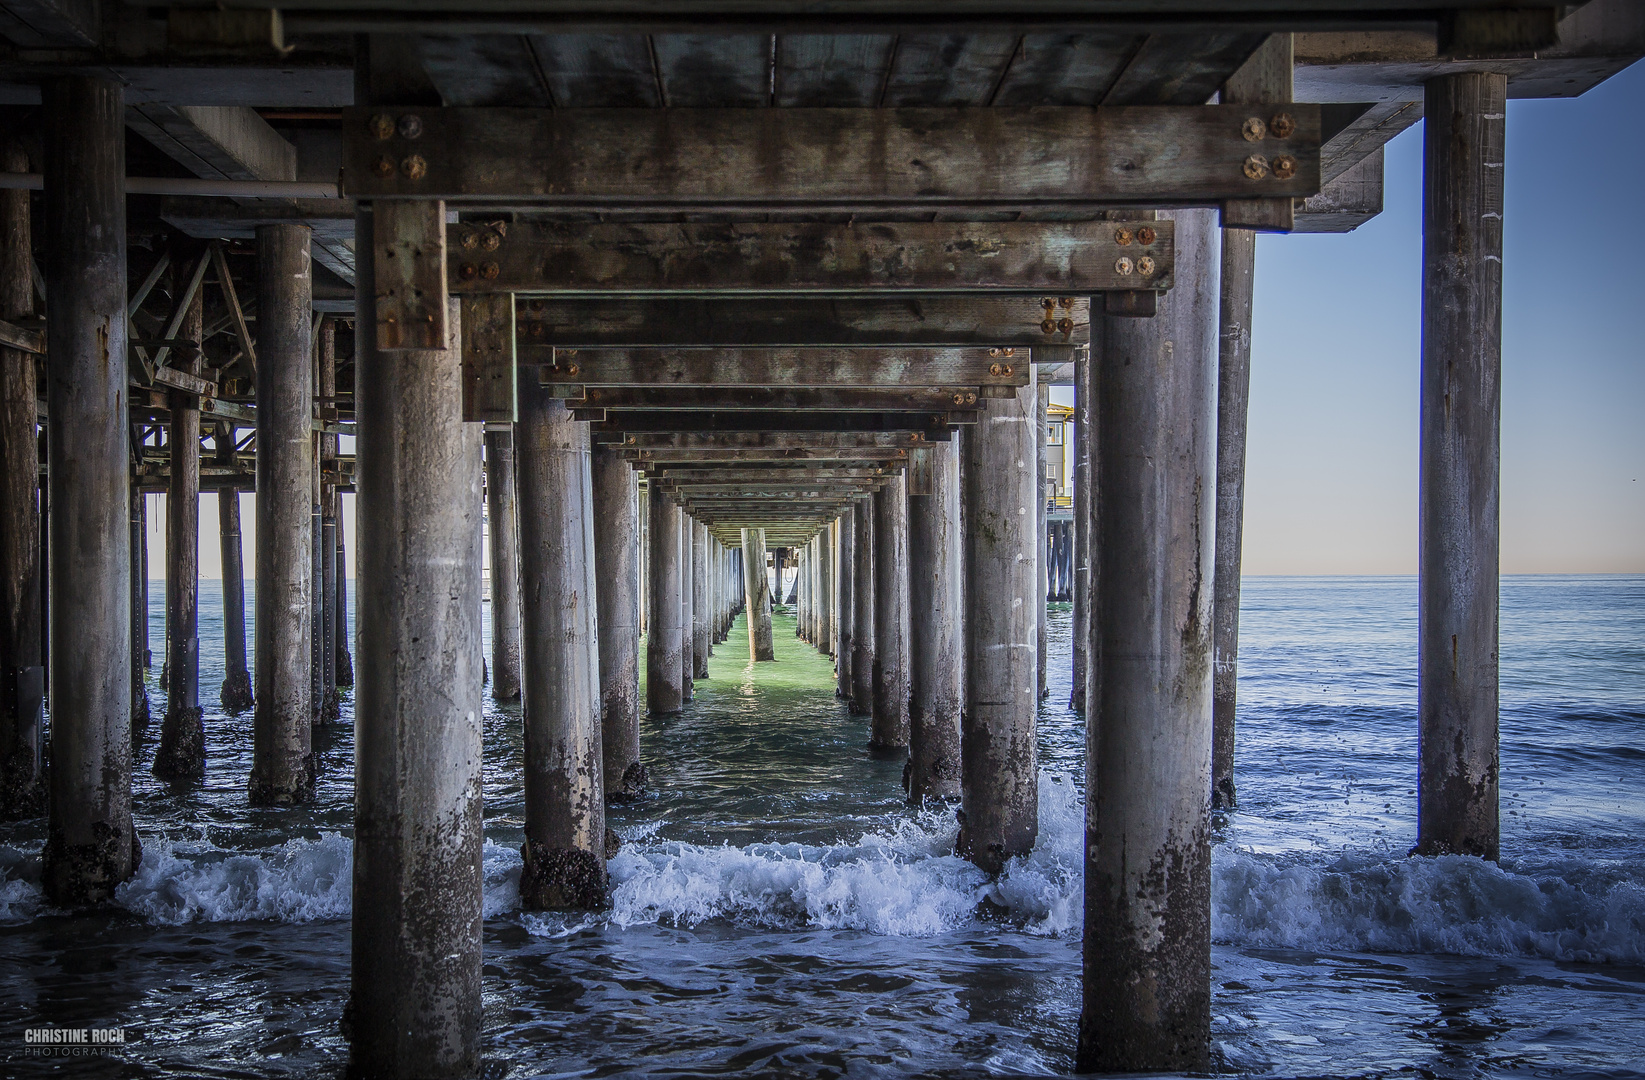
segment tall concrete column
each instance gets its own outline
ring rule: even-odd
[[[199,704],[198,572],[199,562],[200,401],[196,396],[174,388],[168,394],[170,417],[168,432],[170,474],[167,497],[167,557],[166,590],[168,697],[152,771],[159,778],[176,781],[205,776],[205,744],[202,709]],[[179,328],[182,338],[195,344],[194,356],[179,356],[174,364],[190,374],[199,375],[204,368],[199,346],[203,338],[203,302],[197,291]]]
[[[851,711],[858,715],[872,716],[875,650],[878,642],[876,618],[878,613],[876,595],[877,575],[875,563],[878,548],[872,496],[855,500],[853,507],[855,530],[853,586],[855,590],[854,604],[855,624],[853,640]]]
[[[835,619],[834,576],[834,540],[836,525],[832,523],[824,527],[817,540],[817,564],[816,597],[817,616],[816,625],[817,647],[826,657],[834,654],[833,636]]]
[[[591,455],[597,627],[599,646],[601,730],[605,796],[609,803],[637,799],[646,785],[646,771],[640,759],[639,644],[639,560],[636,474],[611,445],[593,445]]]
[[[1048,695],[1046,670],[1048,665],[1047,606],[1049,591],[1049,535],[1047,511],[1047,501],[1050,490],[1046,481],[1048,425],[1049,383],[1039,382],[1037,386],[1036,409],[1036,449],[1037,497],[1036,506],[1038,541],[1038,578],[1036,628],[1038,696],[1042,699]]]
[[[50,363],[46,366],[48,385],[50,671],[51,713],[48,834],[43,854],[43,887],[48,900],[61,908],[104,902],[135,869],[140,853],[131,818],[131,696],[129,512],[124,114],[119,84],[94,77],[67,76],[43,84],[44,250]]]
[[[339,493],[339,525],[336,535],[337,650],[335,658],[336,668],[336,682],[339,687],[352,687],[354,683],[351,640],[348,615],[348,563],[346,554],[345,529],[342,524],[341,495]]]
[[[908,660],[909,643],[908,520],[906,487],[903,474],[895,475],[873,495],[875,550],[875,640],[873,674],[873,708],[870,746],[883,750],[904,750],[909,745],[909,693]]]
[[[1089,354],[1076,353],[1074,364],[1074,435],[1073,522],[1074,528],[1072,638],[1072,674],[1070,708],[1083,715],[1086,708],[1087,672],[1091,630],[1091,555],[1089,538],[1092,518],[1092,457],[1095,384],[1091,376],[1096,367]],[[1098,342],[1092,341],[1092,351],[1100,347]]]
[[[594,909],[603,906],[606,897],[604,791],[596,597],[586,594],[592,551],[593,500],[588,425],[574,421],[564,401],[550,396],[550,388],[521,384],[517,435],[521,578],[527,583],[522,611],[525,736],[525,839],[520,890],[522,907],[535,910],[562,908]]]
[[[487,483],[486,488],[491,572],[492,648],[490,671],[492,697],[498,701],[517,700],[521,694],[522,606],[514,440],[513,431],[489,431],[484,436]]]
[[[932,481],[930,494],[908,494],[909,686],[910,761],[907,788],[910,803],[918,804],[929,798],[957,798],[961,791],[961,717],[963,706],[963,652],[958,590],[961,573],[962,538],[959,531],[960,476],[958,454],[953,442],[933,442],[924,451],[930,459]]]
[[[694,697],[695,657],[695,578],[693,540],[694,522],[690,515],[682,512],[678,540],[680,551],[681,579],[681,608],[680,613],[682,670],[681,674],[682,700],[689,703]]]
[[[774,661],[774,649],[771,616],[772,603],[770,583],[765,569],[766,551],[763,528],[742,529],[744,585],[751,662]]]
[[[443,348],[410,347],[399,323],[385,323],[380,337],[375,303],[412,304],[393,290],[390,259],[428,258],[430,279],[444,284],[444,205],[379,202],[356,211],[356,338],[358,610],[355,729],[356,756],[351,999],[351,1072],[378,1078],[470,1077],[479,1065],[482,946],[481,722],[483,709],[482,588],[482,425],[462,422],[460,308],[448,303]],[[426,305],[445,301],[438,293],[418,304],[422,318],[438,318]]]
[[[321,541],[320,576],[315,585],[322,621],[320,659],[323,720],[334,722],[340,719],[340,698],[338,693],[336,656],[338,631],[337,540],[341,526],[338,465],[339,435],[328,431],[320,436],[321,518]],[[327,317],[321,324],[320,361],[318,371],[321,418],[328,421],[336,421],[336,319]]]
[[[990,873],[997,873],[1008,858],[1031,851],[1037,836],[1038,613],[1044,596],[1040,568],[1043,557],[1036,507],[1041,489],[1037,468],[1037,392],[1032,382],[1009,398],[989,399],[979,423],[964,438],[963,498],[966,502],[964,547],[966,708],[962,720],[962,824],[956,851]]]
[[[1088,708],[1088,792],[1085,879],[1084,1008],[1076,1068],[1089,1071],[1199,1070],[1207,1065],[1210,1015],[1210,895],[1209,792],[1212,722],[1212,596],[1215,472],[1215,408],[1219,234],[1214,210],[1175,211],[1177,252],[1175,288],[1159,296],[1156,317],[1103,319],[1101,348],[1092,357],[1101,366],[1094,468],[1099,499],[1091,538],[1099,587],[1093,612],[1098,638],[1099,682]]]
[[[856,621],[856,607],[855,564],[856,516],[853,508],[848,507],[837,520],[836,563],[836,606],[838,625],[835,644],[836,680],[836,696],[849,704],[854,678],[852,665],[855,649]]]
[[[709,560],[707,527],[693,518],[691,524],[693,588],[693,644],[694,677],[706,679],[708,675],[708,662],[711,649],[711,631],[713,600],[709,585],[711,574]]]
[[[37,816],[46,806],[42,772],[44,672],[41,655],[42,634],[36,364],[34,354],[0,346],[0,820]],[[24,190],[0,190],[0,319],[14,323],[34,315],[31,269],[31,231],[29,193]],[[29,172],[28,157],[14,142],[3,149],[4,167],[11,172]],[[141,685],[141,667],[133,664],[134,688]]]
[[[1234,779],[1235,729],[1243,507],[1256,234],[1251,230],[1228,228],[1222,230],[1219,319],[1217,410],[1217,495],[1214,594],[1212,807],[1227,810],[1237,805]]]
[[[1502,231],[1506,76],[1471,72],[1431,79],[1426,87],[1423,316],[1420,431],[1418,689],[1420,762],[1417,853],[1426,855],[1467,854],[1495,861],[1499,856],[1498,733],[1499,514]]]
[[[680,531],[681,508],[654,482],[648,485],[648,556],[647,683],[646,690],[647,710],[652,716],[680,713],[684,699],[682,651]]]
[[[130,539],[131,589],[131,722],[134,736],[146,730],[151,719],[145,672],[148,667],[148,649],[147,514],[146,495],[134,484],[129,492],[131,535]],[[45,633],[44,616],[49,608],[43,590],[40,608],[42,633]],[[43,491],[41,497],[43,511],[45,499]]]
[[[253,705],[252,685],[247,663],[243,554],[239,490],[225,488],[217,491],[220,557],[222,567],[225,677],[220,690],[220,702],[230,715],[237,715]],[[235,429],[228,423],[219,423],[216,435],[216,464],[232,468],[235,463]]]
[[[314,781],[311,730],[314,715],[312,675],[313,453],[312,425],[313,373],[312,355],[310,229],[295,224],[258,227],[259,297],[257,388],[255,682],[253,765],[248,788],[253,805],[285,805],[307,800]]]

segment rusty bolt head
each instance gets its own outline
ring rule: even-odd
[[[1057,331],[1065,336],[1071,334],[1074,324],[1072,318],[1062,318],[1057,321]]]
[[[1014,368],[1010,365],[1005,365],[1003,368],[1003,374],[1006,376],[1012,376]]]
[[[1283,180],[1289,179],[1295,175],[1297,170],[1297,163],[1295,158],[1289,155],[1280,155],[1273,160],[1272,167],[1274,176],[1278,179]]]
[[[965,396],[966,404],[971,405],[975,404],[977,400],[977,395],[973,392],[968,392]]]
[[[1153,244],[1157,237],[1155,230],[1151,227],[1144,226],[1138,229],[1137,234],[1137,241],[1144,246]]]
[[[1074,298],[1070,297],[1060,297],[1058,301],[1059,308],[1066,309],[1072,309],[1074,305]]]
[[[1115,262],[1114,269],[1119,275],[1126,276],[1130,275],[1133,271],[1133,261],[1128,257],[1123,256]]]
[[[487,262],[482,265],[481,273],[484,278],[488,280],[494,280],[499,276],[500,270],[498,263],[494,262]]]
[[[1004,366],[998,363],[990,364],[989,373],[994,376],[1001,376],[1004,372]],[[997,354],[997,350],[990,351]]]
[[[1282,112],[1274,115],[1269,122],[1269,128],[1272,135],[1280,139],[1287,139],[1295,132],[1296,126],[1294,119],[1290,114]]]
[[[368,122],[368,130],[377,140],[387,140],[393,136],[395,129],[393,118],[384,114],[378,114],[372,116]]]
[[[465,230],[461,236],[460,241],[461,246],[465,249],[472,250],[476,247],[478,240],[476,235],[473,230]]]
[[[1136,265],[1137,271],[1141,276],[1148,277],[1154,274],[1156,267],[1154,259],[1147,256],[1143,256],[1138,259]]]
[[[1013,356],[1015,352],[1015,348],[1004,348],[1002,351],[1003,355],[1008,356]]]
[[[395,169],[395,164],[389,157],[381,157],[374,163],[373,170],[379,177],[386,177],[392,175]]]
[[[989,349],[989,356],[996,357],[1001,355],[1001,350],[996,347]]]
[[[427,163],[422,156],[414,154],[404,159],[401,163],[401,170],[407,178],[415,181],[423,178],[427,172]]]
[[[480,243],[484,250],[489,251],[496,251],[499,247],[501,242],[501,238],[496,232],[486,232]]]
[[[1042,308],[1048,311],[1054,307],[1054,300],[1051,298],[1042,298],[1041,303]]]
[[[1129,245],[1132,242],[1133,236],[1129,228],[1122,227],[1117,229],[1114,234],[1114,238],[1116,243],[1121,246]]]
[[[472,280],[477,275],[477,269],[473,264],[465,263],[461,265],[459,272],[461,278],[465,280]]]
[[[1243,164],[1243,171],[1245,176],[1252,180],[1260,180],[1268,174],[1268,161],[1262,154],[1251,154]]]
[[[423,123],[419,115],[407,114],[399,118],[397,129],[401,137],[410,140],[418,139],[423,132]]]
[[[953,394],[953,403],[957,406],[964,405],[964,395],[960,393]]]
[[[1045,334],[1050,334],[1054,332],[1055,328],[1055,320],[1049,318],[1045,318],[1040,325],[1041,332]]]
[[[1243,138],[1250,142],[1258,142],[1267,136],[1267,126],[1261,118],[1251,117],[1244,121],[1241,131]]]
[[[580,372],[580,366],[575,363],[572,363],[567,365],[567,372],[569,376],[576,377]]]

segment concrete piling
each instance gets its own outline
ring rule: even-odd
[[[849,704],[854,678],[852,663],[855,650],[856,619],[855,596],[855,564],[856,516],[853,508],[847,508],[837,520],[836,551],[836,604],[837,626],[835,643],[836,685],[836,696]]]
[[[690,515],[681,511],[679,538],[681,574],[681,608],[680,613],[682,670],[681,675],[682,701],[689,702],[694,699],[695,657],[695,579],[693,538],[696,524]]]
[[[1151,319],[1105,318],[1093,361],[1101,366],[1094,464],[1098,500],[1091,540],[1099,583],[1092,615],[1100,645],[1092,655],[1099,682],[1088,704],[1088,793],[1085,880],[1084,1002],[1076,1068],[1087,1071],[1199,1070],[1207,1066],[1210,1030],[1210,795],[1213,573],[1217,276],[1218,267],[1216,210],[1175,211],[1176,279]]]
[[[150,723],[150,706],[144,673],[148,667],[148,613],[147,506],[146,495],[134,485],[129,493],[130,504],[131,626],[131,722],[134,739],[140,738]],[[42,621],[49,607],[43,595],[40,610]]]
[[[355,1075],[397,1078],[468,1077],[478,1070],[481,1008],[482,919],[481,736],[483,683],[481,638],[482,426],[463,421],[459,305],[447,304],[445,348],[410,347],[403,324],[377,321],[395,279],[392,260],[412,257],[431,261],[428,279],[442,285],[434,296],[422,296],[418,313],[434,322],[433,303],[444,303],[444,203],[399,204],[382,200],[356,210],[357,292],[356,350],[359,588],[355,725],[356,764],[351,997],[345,1017]]]
[[[1499,856],[1498,749],[1498,658],[1500,511],[1501,275],[1506,76],[1469,72],[1429,80],[1426,91],[1423,316],[1420,425],[1418,695],[1420,753],[1417,854],[1463,854],[1495,861]]]
[[[1212,808],[1229,810],[1237,805],[1234,779],[1235,727],[1243,507],[1256,234],[1249,229],[1222,229],[1219,318],[1217,416],[1217,493],[1214,595]]]
[[[594,545],[592,556],[596,570],[596,603],[604,796],[609,803],[633,800],[646,788],[647,774],[640,758],[639,643],[639,551],[636,474],[618,452],[607,445],[594,445],[591,450]]]
[[[521,695],[522,607],[514,436],[512,431],[487,431],[484,436],[492,621],[492,644],[490,668],[491,695],[498,702],[518,700]]]
[[[1074,540],[1072,587],[1072,671],[1070,707],[1082,716],[1086,709],[1087,672],[1090,654],[1092,581],[1089,535],[1093,512],[1092,462],[1094,399],[1093,362],[1088,351],[1076,353],[1074,364],[1074,447],[1073,510]],[[1093,340],[1092,349],[1099,345]]]
[[[1038,775],[1036,737],[1038,698],[1037,614],[1044,599],[1039,566],[1043,558],[1036,507],[1041,491],[1037,469],[1037,392],[1032,382],[1008,398],[991,399],[964,444],[963,498],[966,502],[964,551],[966,707],[962,721],[962,823],[955,850],[989,873],[998,873],[1007,859],[1030,851],[1037,836]]]
[[[676,714],[681,711],[683,700],[683,676],[682,649],[680,532],[681,507],[655,484],[648,484],[648,563],[647,672],[646,695],[648,714],[655,716]]]
[[[254,805],[285,805],[307,800],[314,781],[311,726],[315,714],[312,677],[313,459],[310,229],[297,225],[271,225],[258,227],[259,300],[257,390],[256,574],[254,748],[248,795]]]
[[[709,586],[711,575],[709,558],[707,526],[693,518],[690,521],[692,549],[693,597],[693,678],[706,679],[709,673],[708,664],[711,647],[711,630],[713,599]]]
[[[41,588],[36,363],[33,354],[0,345],[0,820],[38,816],[44,809],[43,762],[44,671],[41,654],[42,621]],[[33,316],[34,308],[31,269],[31,227],[28,191],[0,191],[0,319],[15,323]],[[14,142],[1,150],[7,171],[27,172],[28,157]],[[133,698],[141,687],[141,665],[133,665]]]
[[[960,483],[958,453],[952,443],[935,442],[925,451],[930,457],[932,482],[929,494],[908,494],[909,754],[906,789],[910,802],[916,805],[933,798],[956,798],[961,793],[961,716],[963,705],[963,656],[958,587],[961,574],[962,537],[959,532]]]
[[[817,617],[817,648],[827,656],[833,656],[835,652],[833,638],[835,621],[834,544],[837,523],[831,523],[825,526],[817,541],[817,572],[816,595]]]
[[[338,529],[336,535],[336,581],[335,586],[337,599],[336,616],[337,631],[336,638],[336,685],[340,687],[352,687],[354,682],[351,641],[348,614],[347,562],[345,535],[346,531],[342,524],[341,495],[339,495]]]
[[[166,594],[168,697],[152,771],[160,779],[179,781],[205,776],[205,741],[202,710],[199,704],[198,574],[199,560],[200,404],[198,396],[176,388],[168,392],[170,415],[168,434],[170,476],[167,497],[167,553]],[[183,340],[194,343],[193,356],[179,356],[174,366],[197,377],[202,371],[203,301],[196,290],[179,329]]]
[[[220,557],[222,568],[225,678],[220,689],[220,703],[229,714],[237,715],[253,705],[252,685],[247,663],[243,554],[240,497],[239,490],[224,487],[217,494],[219,529]],[[215,459],[220,466],[234,464],[235,429],[229,424],[218,424]]]
[[[604,781],[596,597],[585,591],[591,580],[593,499],[588,427],[573,420],[564,401],[550,396],[551,388],[522,384],[517,432],[517,481],[520,504],[520,573],[530,587],[522,591],[526,832],[520,888],[522,906],[532,910],[603,907],[606,898]]]
[[[908,583],[908,520],[906,487],[903,474],[896,474],[872,498],[875,544],[875,623],[871,747],[884,751],[904,751],[909,744],[908,679],[909,626]]]
[[[1035,509],[1038,539],[1036,607],[1037,694],[1040,699],[1047,697],[1048,635],[1047,605],[1050,576],[1048,551],[1049,531],[1047,504],[1050,488],[1046,479],[1048,427],[1049,385],[1041,381],[1036,387],[1036,502]]]
[[[855,626],[853,636],[852,679],[850,701],[851,711],[857,715],[872,716],[874,659],[877,640],[876,618],[878,613],[875,591],[877,582],[875,559],[878,549],[872,498],[866,497],[855,501],[853,505],[855,532],[853,585],[855,590],[854,605]]]
[[[744,587],[751,662],[774,661],[774,647],[771,617],[772,611],[771,586],[765,567],[766,551],[763,528],[742,529]]]
[[[129,538],[129,426],[127,385],[125,131],[122,92],[117,83],[93,76],[65,76],[42,85],[45,279],[51,363],[47,366],[51,734],[47,838],[42,857],[42,884],[49,902],[66,908],[105,902],[134,871],[141,856],[131,810],[131,598]]]

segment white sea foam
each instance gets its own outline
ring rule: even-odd
[[[599,924],[621,927],[657,922],[688,926],[716,918],[751,926],[846,928],[893,936],[932,936],[971,924],[983,900],[1006,910],[1009,923],[1034,934],[1076,935],[1080,932],[1083,810],[1077,788],[1063,776],[1041,776],[1039,841],[1031,854],[1013,859],[994,882],[951,852],[957,829],[951,814],[932,812],[896,818],[854,840],[828,845],[772,844],[709,846],[667,840],[664,821],[632,827],[611,864],[612,908],[598,916],[518,915],[533,935],[558,938]],[[1645,873],[1591,860],[1501,867],[1472,858],[1392,859],[1370,850],[1332,855],[1256,853],[1225,843],[1213,858],[1213,939],[1223,945],[1327,950],[1517,956],[1630,963],[1645,963]],[[350,916],[352,843],[342,835],[326,834],[316,840],[293,840],[269,852],[235,852],[200,842],[149,843],[138,874],[117,892],[117,903],[156,924],[274,920],[297,923]],[[0,857],[0,923],[26,922],[47,910],[39,887],[37,859]],[[520,857],[516,848],[487,840],[484,846],[483,913],[494,918],[517,912]]]

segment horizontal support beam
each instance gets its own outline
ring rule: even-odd
[[[522,364],[552,365],[555,349],[734,348],[796,349],[825,348],[926,348],[930,349],[1067,347],[1089,343],[1089,297],[951,297],[803,298],[752,301],[739,298],[529,299],[517,307],[518,360]]]
[[[10,322],[0,321],[0,346],[7,347],[40,356],[46,355],[46,336],[43,330],[22,327]]]
[[[595,441],[616,444],[626,451],[721,450],[805,450],[890,449],[905,450],[925,445],[926,437],[920,432],[875,432],[797,431],[786,430],[757,432],[744,431],[666,432],[612,434],[595,431]]]
[[[693,295],[849,294],[862,292],[1056,294],[1083,295],[1115,289],[1170,288],[1174,257],[1174,222],[887,222],[867,224],[787,223],[609,223],[533,222],[466,223],[448,228],[450,289],[454,293]]]
[[[560,349],[539,370],[541,383],[594,386],[726,386],[825,387],[991,386],[1014,388],[1027,384],[1030,356],[1028,350],[972,348],[934,349],[798,348],[654,349]]]
[[[832,414],[806,412],[718,411],[608,412],[593,430],[630,434],[660,432],[780,432],[805,431],[866,432],[919,431],[928,439],[945,440],[953,414],[945,412],[845,412]]]
[[[343,192],[357,198],[447,199],[586,211],[650,209],[665,212],[795,209],[854,212],[892,207],[939,211],[1096,208],[1105,205],[1214,205],[1233,198],[1305,197],[1319,190],[1320,109],[1310,104],[1275,110],[1241,106],[1193,106],[989,108],[715,109],[350,108],[344,111]],[[1256,139],[1247,138],[1253,118],[1263,125]]]
[[[838,449],[812,448],[796,449],[748,450],[733,449],[623,450],[618,452],[636,468],[646,469],[671,465],[740,467],[745,466],[769,466],[786,462],[797,463],[811,462],[826,465],[842,462],[906,462],[910,452],[905,449],[881,448]]]
[[[817,410],[891,412],[904,411],[963,411],[981,408],[978,387],[842,388],[789,388],[777,386],[724,386],[710,387],[586,387],[584,397],[567,401],[575,409],[593,409],[646,411],[665,410]]]
[[[154,369],[152,381],[157,384],[180,390],[194,395],[203,397],[215,394],[217,387],[214,381],[168,367],[161,366]]]
[[[645,472],[649,480],[667,482],[677,487],[681,485],[714,482],[744,484],[777,483],[804,483],[827,480],[868,480],[889,475],[896,469],[880,467],[852,468],[753,468],[697,469],[674,466],[653,468],[648,466]]]

